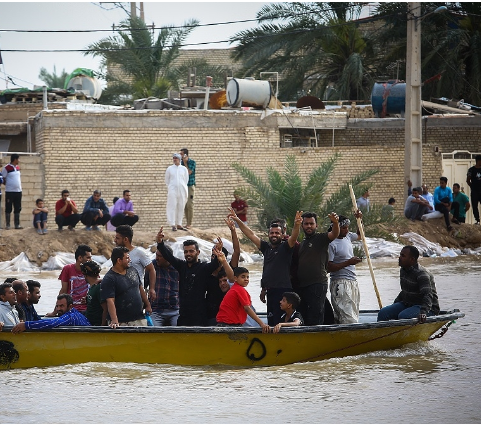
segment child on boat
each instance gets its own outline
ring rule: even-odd
[[[280,307],[284,312],[281,317],[281,322],[276,325],[273,329],[273,333],[278,333],[282,327],[290,327],[303,325],[303,320],[301,314],[296,310],[300,303],[300,298],[298,294],[294,292],[284,292],[282,299],[280,302]]]
[[[222,301],[216,318],[217,322],[217,326],[242,326],[246,321],[248,315],[257,322],[262,329],[263,333],[270,333],[270,327],[261,320],[251,308],[251,299],[249,294],[245,288],[249,282],[249,271],[243,267],[236,267],[234,270],[234,284],[226,294]],[[219,260],[223,257],[217,254]]]

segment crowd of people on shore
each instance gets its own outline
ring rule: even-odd
[[[230,260],[220,237],[216,240],[209,263],[199,260],[200,252],[198,242],[190,239],[183,242],[183,260],[174,256],[172,250],[164,241],[163,226],[156,236],[157,246],[154,260],[144,248],[132,246],[133,227],[124,223],[115,229],[115,246],[111,255],[112,268],[100,279],[101,266],[92,259],[92,249],[87,245],[79,245],[75,253],[75,263],[65,265],[59,276],[61,285],[54,310],[40,319],[34,308],[40,297],[40,283],[10,278],[0,285],[0,326],[11,326],[13,334],[28,330],[48,329],[60,326],[109,326],[114,329],[123,326],[260,326],[263,332],[279,332],[282,328],[304,325],[346,324],[359,322],[359,308],[360,296],[355,267],[362,259],[354,256],[352,242],[360,239],[359,229],[356,234],[349,231],[350,219],[330,213],[331,226],[326,232],[318,232],[317,214],[297,211],[291,233],[287,234],[285,219],[274,219],[268,227],[268,240],[261,239],[239,217],[232,207],[224,220],[231,233],[233,250]],[[415,247],[407,246],[401,252],[399,259],[401,292],[393,304],[379,311],[379,321],[418,317],[421,323],[427,316],[439,314],[439,307],[434,280],[431,274],[418,264],[419,253]],[[249,272],[245,267],[239,266],[240,247],[237,229],[258,248],[264,257],[259,300],[267,304],[267,324],[257,315],[246,287],[249,283]],[[362,212],[358,209],[355,213],[359,225],[362,220]],[[301,226],[305,237],[299,243],[298,238]],[[329,284],[331,301],[326,297]]]
[[[421,220],[426,220],[436,217],[443,217],[448,231],[453,229],[451,222],[458,224],[464,224],[466,221],[466,213],[472,208],[475,221],[475,225],[480,225],[479,205],[481,202],[481,154],[475,157],[476,164],[469,168],[467,173],[466,182],[470,188],[471,192],[471,204],[469,197],[464,192],[464,188],[458,183],[454,183],[451,189],[448,185],[448,181],[447,177],[441,176],[439,184],[431,194],[427,185],[413,188],[410,181],[407,182],[408,188],[408,196],[405,203],[404,210],[404,216],[412,221]]]

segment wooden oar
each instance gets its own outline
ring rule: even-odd
[[[380,309],[382,308],[382,304],[379,292],[377,287],[374,273],[373,269],[365,236],[362,221],[360,218],[356,218],[362,241],[364,250],[367,260],[371,275],[372,280],[378,303]],[[350,192],[352,201],[355,211],[359,210],[358,209],[357,202],[355,196],[352,186],[353,185],[349,185]]]

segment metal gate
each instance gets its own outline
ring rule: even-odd
[[[452,188],[454,183],[458,183],[461,187],[461,191],[467,195],[470,199],[470,203],[471,205],[470,189],[466,182],[467,172],[470,167],[475,165],[475,159],[476,155],[481,153],[472,153],[468,151],[455,151],[451,153],[442,153],[442,161],[443,175],[448,178],[448,186]],[[474,215],[473,217],[472,206],[466,214],[466,223],[470,224],[474,224]]]

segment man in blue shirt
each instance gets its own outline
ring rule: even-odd
[[[101,192],[98,190],[94,190],[93,195],[87,199],[84,208],[81,218],[81,222],[86,226],[84,230],[89,230],[100,231],[98,225],[105,226],[111,218],[108,207],[105,202],[101,197]]]
[[[440,177],[440,186],[436,187],[433,197],[434,198],[435,210],[441,212],[444,216],[445,221],[448,232],[452,230],[452,226],[450,224],[450,210],[452,209],[454,213],[453,219],[453,223],[459,224],[457,218],[459,215],[459,203],[453,201],[453,196],[451,188],[447,186],[448,179],[445,177]]]
[[[37,321],[28,321],[19,323],[12,328],[12,334],[20,333],[26,330],[44,330],[62,326],[90,326],[90,324],[86,317],[76,310],[73,306],[73,300],[70,294],[61,294],[57,296],[56,311],[58,317],[51,319],[44,319]]]

